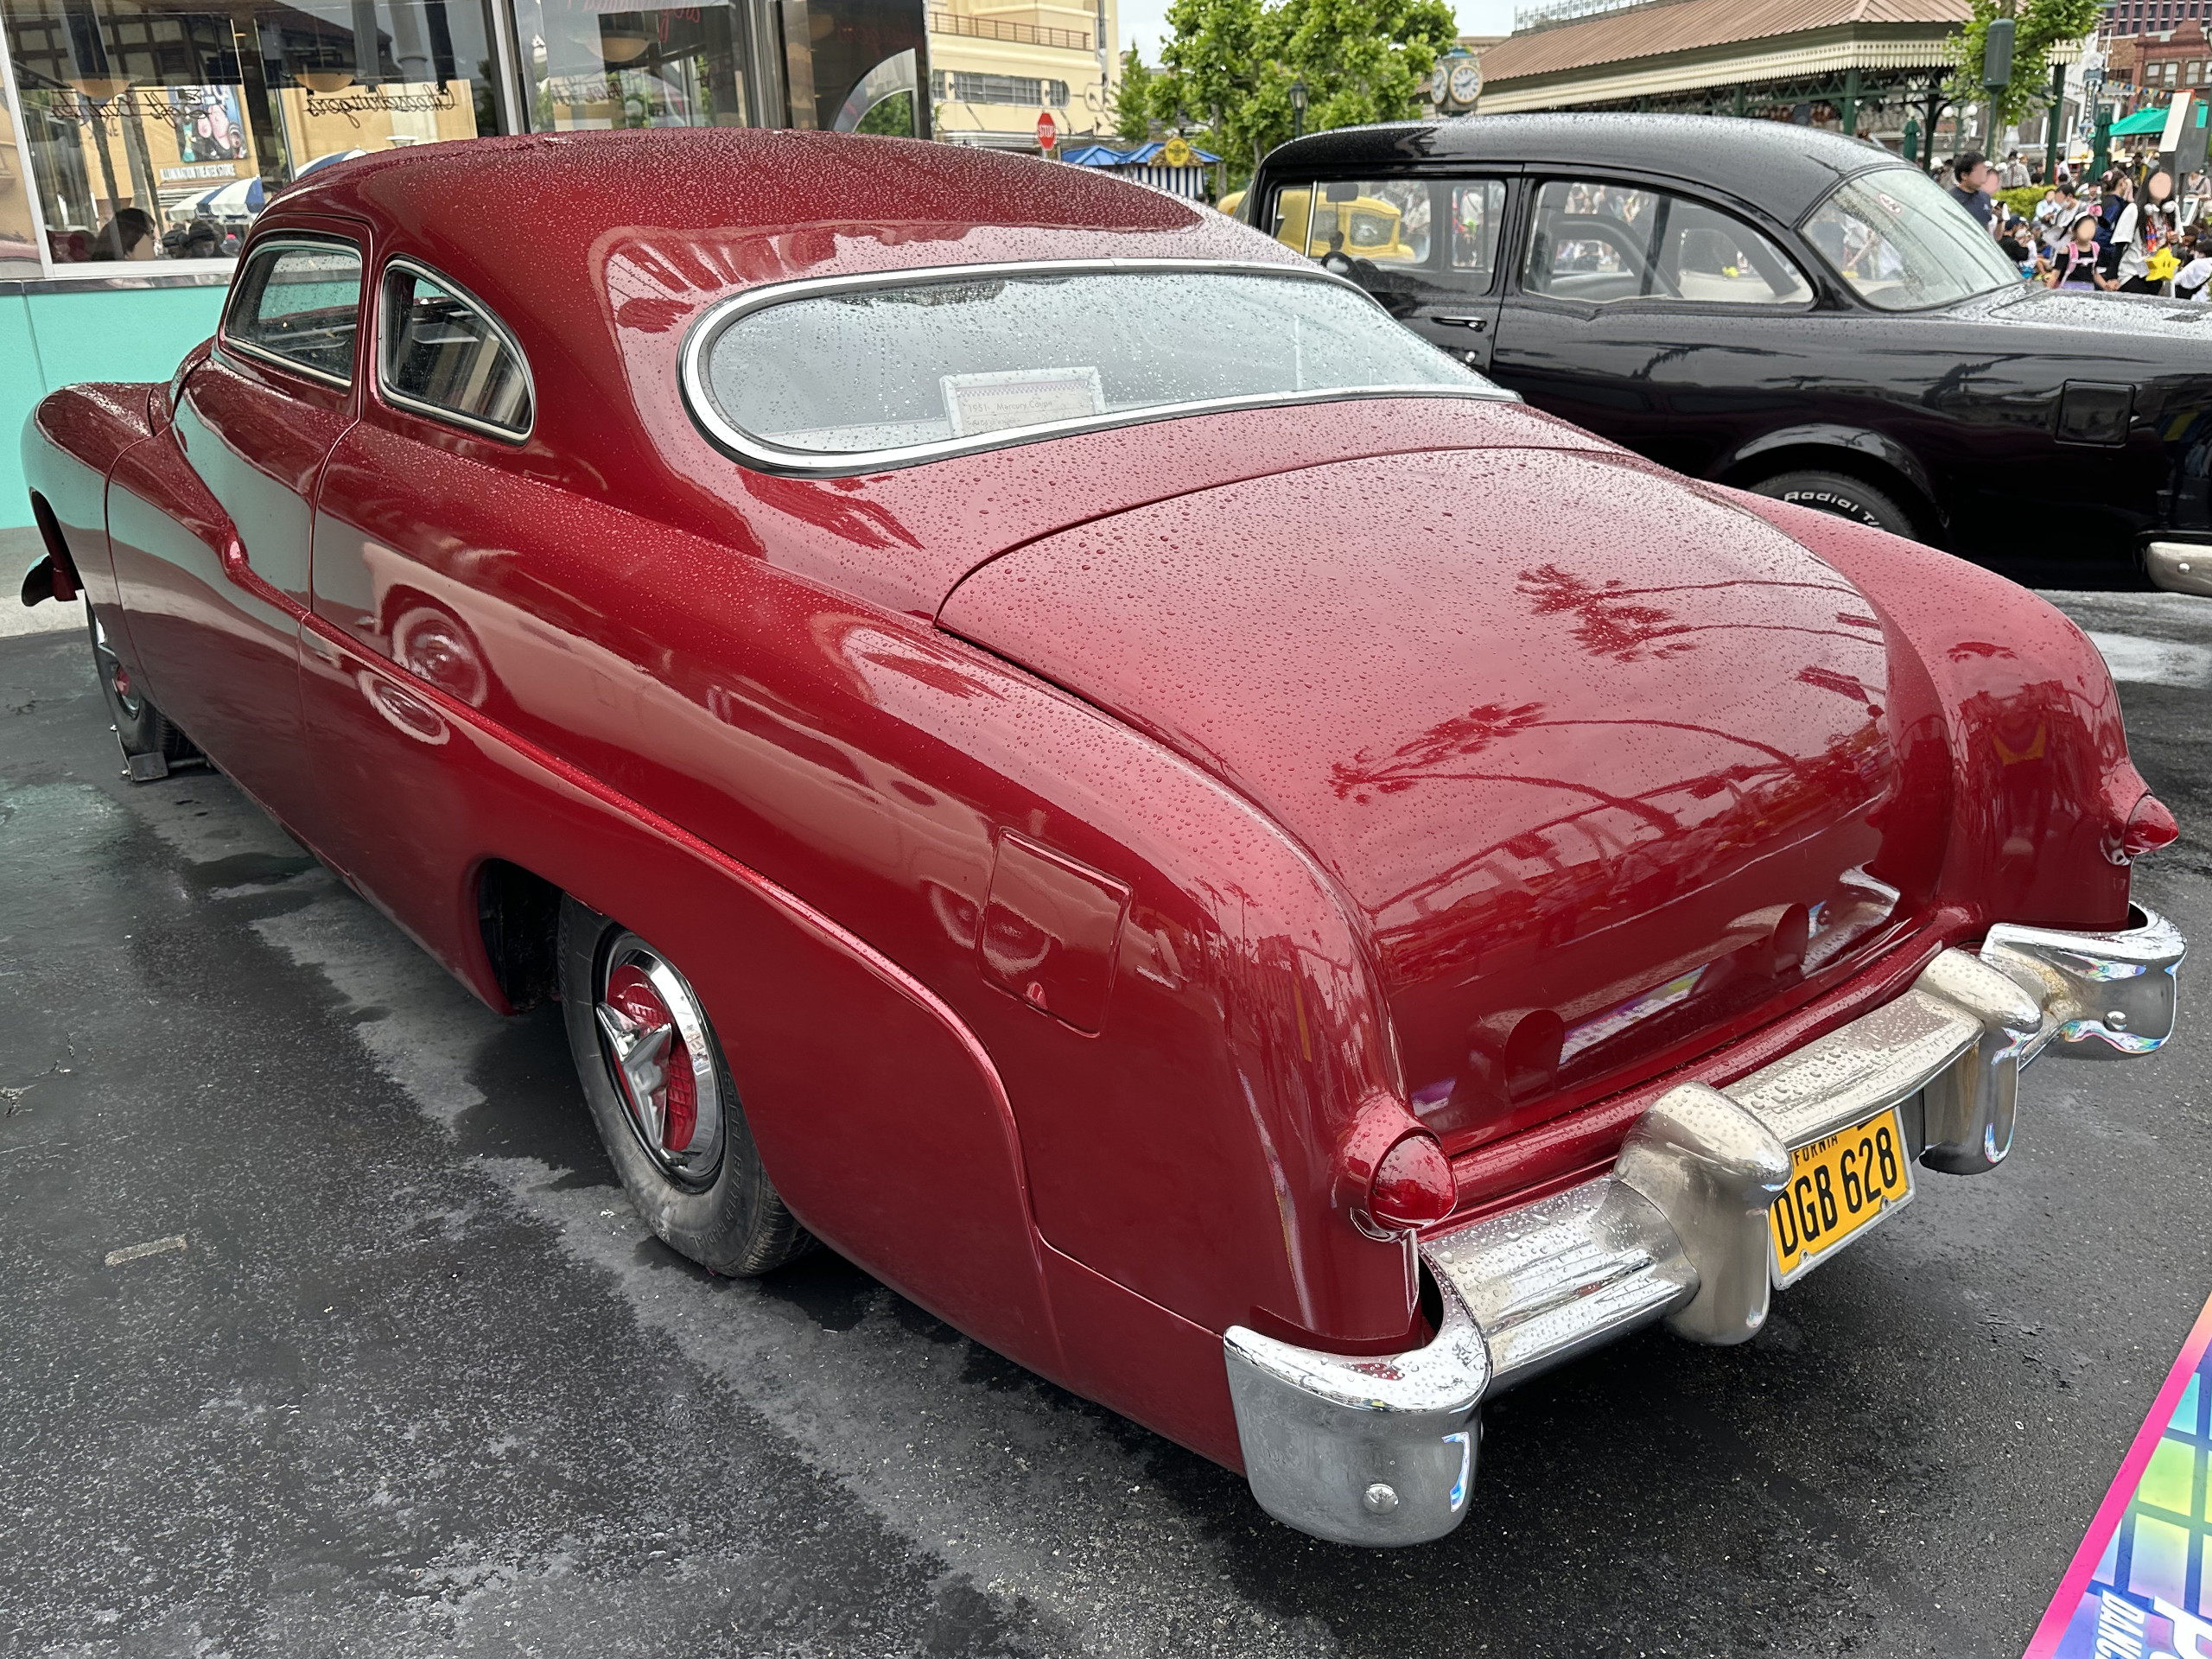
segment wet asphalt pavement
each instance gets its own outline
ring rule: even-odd
[[[1322,1546],[1268,1522],[1235,1477],[1013,1368],[828,1255],[754,1283],[714,1281],[659,1246],[634,1218],[592,1133],[554,1011],[493,1017],[209,772],[124,785],[79,633],[0,639],[0,1654],[514,1655],[2018,1655],[2212,1281],[2209,965],[2184,969],[2186,1026],[2161,1058],[2133,1065],[2040,1065],[2028,1076],[2016,1154],[1990,1178],[1923,1177],[1919,1201],[1787,1294],[1756,1343],[1714,1351],[1649,1333],[1495,1402],[1471,1519],[1443,1543],[1385,1555]],[[2183,822],[2183,841],[2139,872],[2139,896],[2212,939],[2212,600],[2103,594],[2067,601],[2120,671],[2139,765]]]

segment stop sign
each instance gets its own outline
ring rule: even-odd
[[[1052,114],[1048,111],[1040,113],[1036,124],[1037,137],[1041,149],[1050,150],[1055,147],[1058,135],[1057,125]]]

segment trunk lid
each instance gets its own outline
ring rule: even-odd
[[[940,625],[1065,687],[1208,767],[1296,836],[1341,886],[1372,937],[1415,1109],[1461,1148],[1572,1108],[1802,1001],[1910,924],[1926,897],[1885,853],[1899,807],[1899,762],[1888,731],[1890,649],[1876,612],[1847,580],[1774,528],[1625,458],[1586,450],[1433,452],[1346,461],[1219,486],[1099,520],[1020,547],[969,575],[943,605]]]

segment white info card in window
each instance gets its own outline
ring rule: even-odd
[[[1099,373],[1095,366],[946,375],[939,378],[951,435],[957,437],[1064,421],[1090,418],[1105,412]]]

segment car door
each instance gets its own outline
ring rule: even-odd
[[[310,504],[322,462],[352,419],[362,263],[359,242],[336,232],[285,236],[261,242],[241,267],[212,353],[185,378],[172,410],[173,451],[127,454],[111,483],[108,510],[118,588],[137,651],[164,709],[245,789],[289,826],[313,839],[312,797],[299,704],[298,624],[309,595]],[[180,455],[189,480],[162,476]],[[198,507],[184,498],[205,491]]]
[[[1817,292],[1795,260],[1745,215],[1688,191],[1586,175],[1531,178],[1519,250],[1496,327],[1491,373],[1535,404],[1683,472],[1700,475],[1746,440],[1783,419],[1805,391],[1807,324]]]
[[[462,503],[502,499],[518,482],[508,464],[530,436],[534,412],[526,363],[512,337],[486,308],[429,267],[397,257],[386,262],[371,311],[376,327],[362,373],[373,391],[330,457],[315,497],[312,606],[318,626],[305,633],[301,685],[316,778],[332,820],[327,855],[451,967],[467,932],[438,908],[451,893],[449,831],[465,833],[469,812],[445,747],[453,734],[435,693],[485,710],[499,690],[482,636],[487,606],[468,581],[473,565],[489,556],[461,543]]]
[[[1447,179],[1414,176],[1380,180],[1325,177],[1284,185],[1270,205],[1272,232],[1279,240],[1360,284],[1401,322],[1479,371],[1489,368],[1500,297],[1498,257],[1510,194],[1510,178],[1500,171],[1482,175]]]

